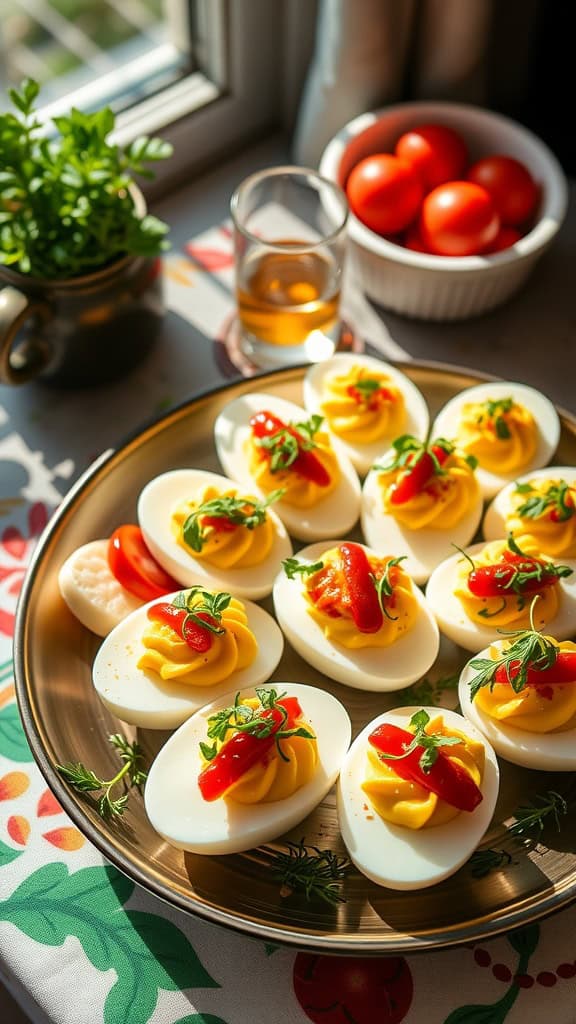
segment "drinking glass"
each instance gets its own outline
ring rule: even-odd
[[[344,192],[335,184],[306,167],[282,166],[253,173],[238,186],[231,199],[231,211],[234,227],[236,290],[239,325],[239,348],[256,367],[269,368],[320,361],[332,355],[338,345],[340,330],[339,308],[345,250],[348,207]]]

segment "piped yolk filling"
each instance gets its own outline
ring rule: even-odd
[[[536,453],[538,441],[538,427],[530,411],[523,406],[508,399],[498,402],[466,403],[462,409],[457,435],[457,443],[463,450],[477,458],[480,466],[488,471],[500,474],[506,474],[519,471],[531,461]]]
[[[400,468],[378,474],[378,483],[381,489],[384,512],[409,529],[417,531],[428,528],[443,530],[451,529],[461,522],[478,501],[479,493],[478,485],[473,469],[469,466],[464,457],[453,451],[447,458],[442,468],[442,473],[433,476],[423,488],[402,504],[395,504],[393,500],[394,489],[403,472]]]
[[[516,593],[512,591],[507,595],[480,597],[471,593],[467,583],[471,565],[464,557],[459,564],[454,592],[469,619],[479,625],[493,627],[531,628],[530,614],[531,597]],[[560,600],[559,586],[556,584],[542,589],[534,608],[534,628],[540,629],[553,619],[558,611]],[[503,555],[507,548],[506,541],[495,541],[486,545],[480,553],[474,555],[474,563],[477,568],[504,562]],[[536,551],[525,548],[526,554],[541,557]]]
[[[171,522],[172,532],[178,544],[192,557],[205,562],[219,569],[238,568],[249,568],[262,563],[270,552],[274,541],[275,533],[274,525],[270,517],[266,515],[263,523],[252,528],[232,523],[224,517],[214,517],[199,516],[199,524],[202,535],[202,551],[195,551],[186,541],[183,534],[183,526],[189,518],[202,504],[217,498],[236,497],[238,492],[234,490],[221,491],[213,486],[206,486],[198,502],[187,500],[179,504],[172,514]],[[258,499],[246,495],[246,510],[250,509],[250,502],[256,503]]]
[[[535,479],[523,485],[523,492],[516,492],[511,495],[512,506],[505,516],[506,533],[512,532],[521,549],[530,544],[542,552],[553,558],[576,558],[576,514],[569,511],[564,518],[562,512],[546,506],[541,513],[536,515],[521,515],[519,510],[526,505],[529,499],[533,502],[545,499],[551,488],[559,486],[563,481],[552,479]],[[570,486],[564,499],[572,508],[576,510],[576,488]]]
[[[361,786],[374,810],[386,821],[415,830],[443,825],[457,816],[460,811],[418,783],[402,779],[394,770],[394,762],[382,759],[374,748],[368,746],[366,774]],[[447,727],[441,715],[427,723],[426,732],[458,737],[462,742],[443,749],[447,756],[461,766],[479,787],[484,774],[485,746],[458,730]]]
[[[568,731],[576,727],[576,679],[574,682],[550,683],[540,686],[528,684],[517,694],[509,683],[496,683],[492,686],[481,687],[474,699],[475,705],[488,716],[507,725],[530,732],[542,734]],[[557,645],[560,650],[576,652],[576,644],[567,640]],[[490,648],[490,657],[497,658],[502,654],[495,648]]]
[[[326,378],[324,382],[321,410],[333,432],[349,442],[364,444],[399,435],[403,432],[406,419],[406,410],[402,393],[389,376],[360,365],[352,365],[347,372]]]
[[[341,478],[341,472],[336,455],[330,443],[329,435],[324,432],[317,432],[314,437],[314,445],[313,454],[326,472],[329,481],[322,485],[300,474],[294,465],[276,471],[272,471],[270,458],[266,450],[256,444],[254,438],[250,437],[247,442],[247,452],[250,474],[263,493],[268,494],[279,488],[283,489],[282,502],[295,507],[308,508],[317,504],[335,489]]]

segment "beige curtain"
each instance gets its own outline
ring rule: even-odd
[[[528,73],[531,48],[537,24],[538,0],[393,0],[319,0],[314,54],[306,79],[293,139],[294,162],[316,167],[327,142],[348,120],[365,111],[406,99],[441,99],[495,106],[513,104],[522,94]]]

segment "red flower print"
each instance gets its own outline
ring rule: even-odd
[[[17,526],[7,526],[0,536],[0,633],[12,637],[14,630],[16,603],[32,551],[40,534],[46,525],[48,518],[46,506],[42,503],[35,503],[30,507],[28,515],[28,536],[24,536]]]
[[[412,1002],[413,988],[412,976],[406,960],[401,957],[384,956],[376,958],[348,957],[334,957],[300,953],[295,958],[293,977],[294,992],[307,1017],[316,1024],[397,1024],[404,1020]]]

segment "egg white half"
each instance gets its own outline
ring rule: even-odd
[[[230,692],[192,716],[168,741],[157,756],[149,772],[145,790],[145,808],[153,827],[172,846],[195,853],[215,855],[241,852],[272,840],[300,823],[326,796],[336,779],[350,742],[351,726],[347,711],[335,697],[319,688],[293,683],[274,682],[274,687],[280,693],[298,698],[305,717],[317,738],[319,761],[313,778],[287,799],[251,805],[234,804],[223,799],[208,802],[203,799],[197,781],[202,765],[198,743],[206,741],[208,717],[221,708],[232,705],[237,691]],[[251,689],[242,693],[243,698],[255,696]]]
[[[478,729],[494,748],[497,754],[507,761],[526,768],[548,771],[576,771],[576,729],[552,733],[536,733],[521,729],[494,719],[482,711],[470,697],[470,685],[477,672],[468,662],[461,675],[458,690],[460,704],[464,715],[469,722]],[[478,653],[478,658],[490,659],[490,653],[488,648]],[[501,640],[496,646],[502,648]]]
[[[499,770],[495,754],[481,732],[455,712],[435,707],[425,709],[432,719],[442,714],[447,725],[460,730],[484,745],[486,753],[485,770],[481,786],[483,800],[473,812],[462,812],[446,824],[424,829],[414,830],[387,822],[370,806],[360,784],[365,780],[368,737],[383,722],[407,729],[411,716],[420,708],[404,707],[385,712],[368,724],[354,741],[342,765],[338,788],[338,814],[342,837],[352,861],[359,870],[376,884],[397,890],[414,890],[431,886],[454,874],[469,858],[480,842],[492,819],[498,794]]]
[[[299,405],[266,393],[251,393],[239,397],[226,406],[216,419],[214,430],[215,442],[218,456],[225,473],[231,478],[261,497],[265,496],[255,483],[250,473],[246,445],[251,433],[250,418],[259,411],[267,410],[276,415],[285,422],[303,422],[310,418],[310,414]],[[360,483],[356,472],[338,439],[332,439],[332,446],[337,456],[341,473],[341,479],[333,491],[311,508],[298,508],[281,501],[275,503],[274,509],[292,536],[305,541],[317,540],[323,537],[336,537],[347,533],[357,521],[360,509]]]
[[[426,597],[442,632],[457,644],[469,651],[476,652],[501,638],[501,634],[496,627],[479,625],[468,618],[461,603],[454,593],[458,573],[463,555],[456,553],[436,567],[429,580],[426,589]],[[560,640],[569,639],[576,633],[576,561],[563,560],[562,564],[567,565],[574,570],[573,575],[559,580],[560,606],[557,614],[544,628]],[[465,549],[472,559],[483,550],[486,544],[480,543]]]
[[[361,507],[361,526],[363,535],[368,545],[376,551],[408,556],[403,566],[416,582],[420,584],[426,581],[435,567],[453,551],[453,543],[463,548],[471,541],[480,523],[483,505],[480,494],[475,504],[457,525],[451,529],[424,528],[420,530],[412,530],[400,523],[391,515],[383,512],[382,491],[378,482],[380,472],[372,469],[366,478],[362,492]],[[383,465],[390,461],[394,454],[391,450],[381,460]]]
[[[165,682],[154,672],[136,667],[144,649],[140,641],[148,623],[147,610],[156,600],[143,606],[124,619],[106,638],[97,653],[93,666],[93,684],[101,700],[112,713],[124,721],[144,728],[159,729],[173,729],[180,725],[202,706],[234,688],[258,685],[268,679],[279,663],[283,650],[283,636],[275,621],[266,611],[249,601],[243,601],[250,628],[256,636],[258,651],[255,661],[249,666],[210,686],[194,686],[175,681]],[[175,593],[162,600],[170,603]]]
[[[560,422],[558,414],[552,402],[544,395],[534,388],[518,382],[500,381],[491,383],[482,383],[465,389],[448,401],[438,414],[432,426],[432,436],[452,440],[456,437],[462,408],[467,403],[510,397],[530,411],[538,427],[538,437],[535,455],[529,463],[520,469],[523,475],[547,464],[556,450],[560,436]],[[485,498],[491,498],[507,483],[514,481],[518,477],[518,472],[497,474],[477,466],[476,473],[480,487]]]
[[[143,601],[125,589],[112,573],[108,563],[108,539],[98,539],[88,543],[73,551],[60,568],[58,579],[60,594],[70,610],[85,628],[103,638],[128,615],[143,605]]]
[[[274,583],[273,596],[276,618],[290,644],[304,660],[329,677],[353,688],[381,692],[393,691],[406,687],[426,673],[437,657],[439,646],[439,632],[433,615],[421,591],[415,586],[414,591],[420,607],[416,623],[403,638],[387,648],[369,647],[357,650],[349,650],[328,640],[321,627],[308,613],[304,594],[305,586],[299,577],[289,580],[282,571]],[[322,541],[298,551],[298,561],[312,563],[320,559],[324,552],[339,543]]]
[[[384,361],[366,355],[349,353],[339,353],[328,359],[312,365],[305,375],[303,383],[303,398],[306,409],[311,413],[323,414],[321,407],[326,397],[324,393],[324,382],[332,377],[345,374],[354,366],[361,366],[376,373],[385,373],[402,393],[405,403],[406,421],[401,433],[411,434],[421,440],[425,439],[429,424],[429,414],[428,407],[423,395],[413,382],[402,372]],[[344,438],[331,434],[337,437],[357,471],[362,475],[367,473],[376,459],[389,447],[394,438],[390,436],[365,444],[353,443]],[[325,425],[329,429],[327,420]]]
[[[516,477],[513,483],[507,485],[498,492],[486,511],[482,527],[483,534],[487,541],[496,540],[506,535],[507,531],[505,523],[506,518],[514,509],[513,497],[516,485],[536,480],[561,479],[572,485],[576,482],[576,467],[550,466]],[[530,533],[530,520],[525,520],[525,532]]]
[[[220,569],[188,553],[176,540],[171,528],[171,514],[178,505],[188,499],[199,501],[206,486],[212,485],[223,491],[239,485],[220,474],[202,470],[183,469],[170,471],[151,480],[143,489],[138,500],[138,519],[146,544],[156,559],[173,578],[184,586],[203,585],[210,589],[232,591],[236,597],[257,600],[268,595],[281,562],[292,554],[292,545],[284,525],[271,507],[266,511],[274,526],[275,536],[272,548],[262,563],[248,568]]]

